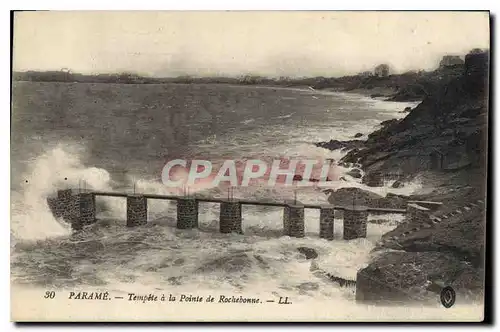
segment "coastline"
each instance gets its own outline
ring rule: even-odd
[[[433,188],[426,194],[410,195],[409,200],[441,201],[445,204],[436,211],[427,211],[423,220],[411,219],[384,235],[376,251],[380,251],[367,267],[358,272],[357,301],[380,302],[407,301],[418,297],[428,298],[436,295],[430,289],[437,284],[451,285],[456,291],[459,301],[470,301],[477,297],[482,297],[484,290],[484,274],[486,178],[486,153],[484,149],[487,132],[488,98],[487,91],[488,53],[467,54],[464,70],[460,76],[442,80],[436,89],[402,119],[388,121],[378,130],[368,135],[367,139],[353,147],[350,142],[321,142],[335,148],[343,144],[350,150],[340,163],[359,163],[364,174],[363,181],[370,186],[373,179],[383,175],[403,183],[419,177],[425,187]],[[400,252],[395,254],[391,250]]]
[[[391,100],[387,100],[396,95],[397,91],[393,88],[380,86],[381,87],[375,87],[370,89],[364,88],[357,88],[348,90],[325,88],[318,91],[338,92],[350,94],[359,95],[367,97],[374,99],[385,101],[393,101]],[[417,100],[407,99],[409,100],[398,100],[398,102],[412,101],[412,102]]]
[[[39,71],[13,72],[13,82],[42,82],[65,83],[108,84],[152,85],[173,84],[180,84],[221,85],[262,88],[309,90],[320,92],[349,92],[382,100],[407,101],[419,101],[425,96],[419,88],[420,83],[427,84],[442,73],[438,70],[423,74],[411,73],[401,73],[382,76],[368,76],[360,74],[350,76],[330,77],[317,76],[311,77],[267,77],[255,75],[249,75],[237,77],[219,77],[215,76],[199,77],[190,76],[166,77],[141,76],[134,73],[112,73],[104,75],[95,75],[57,71]]]

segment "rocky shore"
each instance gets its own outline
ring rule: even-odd
[[[482,296],[484,287],[485,210],[486,192],[489,52],[475,51],[465,55],[465,64],[455,67],[433,84],[432,89],[427,89],[423,101],[402,119],[387,121],[365,139],[344,142],[334,141],[318,143],[322,147],[333,149],[345,148],[351,150],[340,162],[359,164],[364,174],[363,181],[369,185],[371,178],[382,176],[387,179],[397,179],[402,183],[418,177],[429,192],[404,198],[395,196],[382,198],[355,188],[346,188],[327,193],[332,201],[360,199],[385,206],[399,206],[407,200],[427,200],[443,202],[443,206],[436,211],[428,211],[423,220],[409,221],[401,224],[383,237],[373,254],[373,258],[369,265],[358,272],[356,287],[357,301],[392,303],[415,301],[430,301],[436,303],[439,299],[439,291],[443,285],[451,285],[461,299],[473,300]],[[392,100],[410,100],[417,94],[401,90]]]

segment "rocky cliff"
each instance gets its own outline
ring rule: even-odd
[[[456,288],[459,296],[469,299],[481,296],[483,285],[485,230],[485,206],[466,206],[471,202],[485,202],[486,189],[489,52],[476,52],[467,55],[460,74],[444,77],[416,108],[412,110],[404,119],[388,122],[379,130],[369,135],[362,148],[354,149],[344,157],[342,162],[361,163],[367,179],[372,174],[399,174],[408,179],[418,176],[424,181],[424,186],[434,188],[429,194],[417,196],[411,199],[442,201],[443,207],[424,220],[425,228],[419,220],[401,224],[396,229],[385,235],[377,249],[378,255],[367,267],[358,272],[357,289],[357,299],[361,301],[389,302],[426,301],[437,301],[438,297],[433,288],[436,284],[446,284]]]
[[[448,80],[444,80],[434,93],[428,96],[402,120],[389,122],[379,130],[369,135],[362,149],[352,150],[342,161],[347,162],[361,163],[367,172],[380,171],[388,173],[401,173],[411,177],[423,171],[451,171],[469,167],[473,168],[482,167],[485,163],[486,152],[487,120],[488,100],[487,95],[488,63],[488,53],[466,55],[465,66],[462,75]]]

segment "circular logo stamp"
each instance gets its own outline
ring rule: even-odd
[[[452,287],[448,286],[441,290],[440,297],[441,302],[442,304],[445,308],[449,308],[453,306],[455,302],[456,298],[456,294]]]

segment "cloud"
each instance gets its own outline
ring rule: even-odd
[[[16,13],[14,31],[14,70],[56,70],[66,67],[78,72],[110,72],[127,70],[161,76],[196,75],[200,76],[217,74],[234,76],[249,73],[273,76],[310,76],[315,75],[332,76],[352,73],[373,68],[376,64],[389,62],[395,69],[401,71],[418,68],[429,69],[435,67],[443,54],[463,54],[475,47],[486,48],[489,44],[489,18],[486,12],[315,12],[24,12]]]

